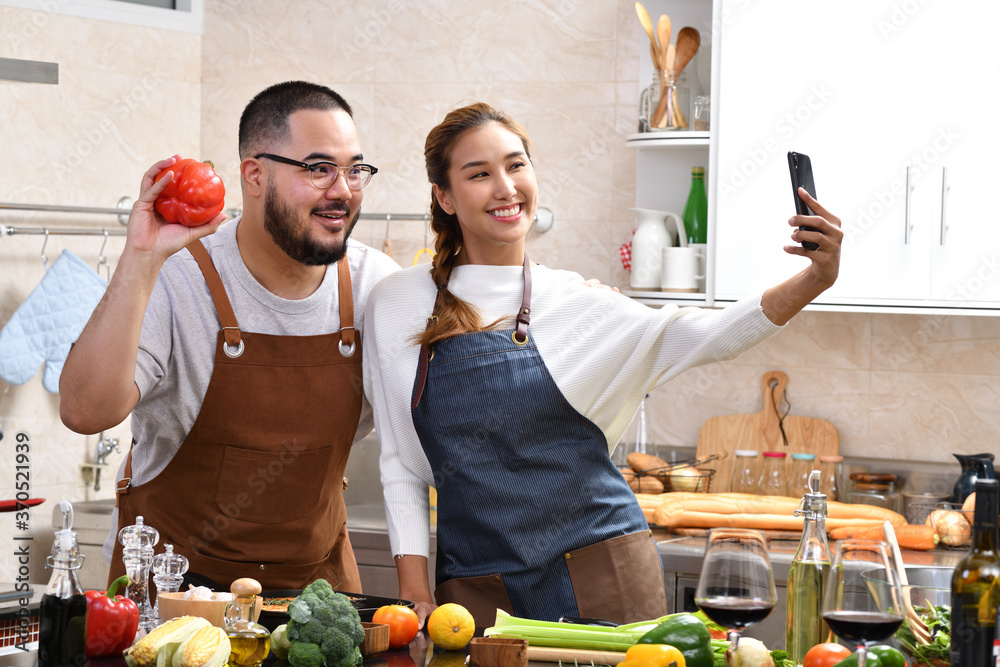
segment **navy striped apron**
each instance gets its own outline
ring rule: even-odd
[[[520,617],[557,621],[562,616],[599,617],[618,622],[652,619],[667,612],[660,561],[644,515],[627,483],[611,461],[604,432],[569,404],[549,373],[528,330],[530,307],[530,271],[525,257],[525,296],[515,330],[473,332],[437,342],[431,350],[423,350],[411,404],[414,426],[433,471],[438,500],[437,527],[437,602],[457,601],[471,609],[478,627],[492,625],[497,606]],[[642,599],[629,599],[641,591]]]

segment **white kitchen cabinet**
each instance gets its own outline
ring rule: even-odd
[[[780,282],[807,263],[782,251],[791,231],[786,221],[794,213],[786,159],[787,150],[811,155],[819,199],[844,221],[845,236],[840,279],[815,303],[857,309],[892,306],[1000,309],[1000,271],[996,257],[1000,232],[992,207],[981,205],[999,181],[1000,127],[993,117],[1000,95],[994,83],[1000,56],[991,46],[990,31],[1000,17],[1000,4],[965,1],[949,3],[847,1],[823,3],[776,0],[766,3],[722,0],[717,79],[713,84],[713,127],[711,147],[716,159],[715,189],[708,195],[714,203],[715,299],[732,300]],[[942,189],[944,169],[951,190]],[[942,238],[942,218],[949,224]]]

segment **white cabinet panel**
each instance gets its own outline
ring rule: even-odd
[[[841,276],[836,285],[818,299],[818,303],[893,303],[984,307],[1000,304],[1000,267],[994,251],[1000,247],[1000,228],[986,199],[1000,181],[1000,127],[994,117],[1000,96],[993,82],[1000,71],[1000,53],[989,47],[991,27],[1000,20],[1000,2],[904,3],[857,0],[829,3],[777,0],[761,4],[724,0],[718,85],[713,104],[719,116],[712,142],[718,156],[715,227],[716,239],[716,297],[723,299],[741,296],[780,281],[806,264],[782,252],[790,230],[785,222],[793,213],[786,158],[789,149],[811,155],[819,199],[843,220],[845,232]],[[950,185],[943,214],[950,225],[941,246],[942,170],[947,167]]]

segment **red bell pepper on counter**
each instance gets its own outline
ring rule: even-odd
[[[85,593],[87,601],[86,626],[86,655],[90,658],[108,657],[121,655],[134,641],[139,621],[139,611],[135,601],[120,595],[115,595],[119,586],[127,586],[129,582],[129,575],[124,575],[113,581],[108,591],[89,591]]]

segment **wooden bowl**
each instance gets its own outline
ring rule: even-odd
[[[469,644],[469,667],[525,667],[528,662],[527,649],[528,643],[522,639],[516,639],[492,637],[474,637]]]
[[[182,592],[169,593],[165,592],[157,596],[159,612],[161,622],[180,616],[194,616],[204,618],[217,627],[225,628],[225,610],[231,600],[206,600],[184,599]],[[258,621],[260,614],[262,602],[262,597],[258,596],[254,606],[253,621]]]
[[[367,656],[379,654],[389,649],[390,635],[390,625],[361,621],[365,631],[364,641],[360,647],[361,656]]]

